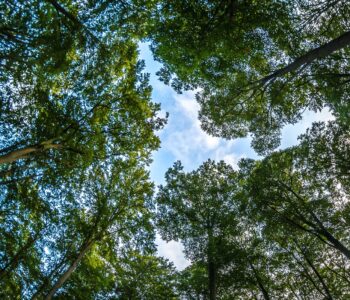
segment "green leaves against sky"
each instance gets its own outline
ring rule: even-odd
[[[349,96],[350,6],[346,0],[179,1],[135,0],[118,1],[32,0],[2,0],[0,7],[0,299],[339,299],[350,298],[349,183],[350,175]],[[186,173],[179,161],[165,175],[166,181],[156,192],[148,171],[152,153],[161,146],[157,131],[166,126],[166,119],[159,117],[160,105],[151,96],[152,89],[143,61],[138,59],[138,44],[144,41],[150,42],[154,58],[163,64],[158,77],[179,92],[196,88],[202,129],[213,136],[229,139],[251,136],[253,149],[266,157],[260,160],[242,159],[237,170],[223,162],[206,161],[196,170]],[[317,122],[301,136],[299,145],[278,152],[281,128],[298,122],[306,110],[319,111],[328,108],[336,120],[327,123]],[[164,239],[181,241],[191,265],[180,272],[166,259],[156,256],[155,236],[157,231]]]

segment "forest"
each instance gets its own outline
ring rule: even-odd
[[[329,300],[350,299],[350,11],[350,1],[344,0],[0,0],[0,299],[165,300],[264,299]],[[167,126],[168,115],[162,115],[159,100],[153,97],[150,78],[139,52],[139,43],[148,43],[155,61],[163,66],[157,72],[158,79],[178,93],[195,90],[201,128],[212,136],[229,140],[250,137],[252,147],[261,159],[242,158],[237,168],[221,160],[207,159],[195,170],[187,171],[181,161],[175,161],[165,174],[164,184],[158,185],[151,180],[149,170],[154,154],[161,146],[159,132]],[[329,121],[318,121],[299,136],[297,145],[284,149],[280,149],[282,128],[299,123],[306,111],[319,112],[328,109],[334,118]],[[158,233],[164,241],[180,241],[190,265],[179,271],[171,261],[157,254],[155,239]]]

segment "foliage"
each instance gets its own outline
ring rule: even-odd
[[[156,117],[160,106],[150,101],[151,89],[148,83],[149,75],[142,72],[145,64],[137,59],[137,39],[140,34],[123,18],[135,18],[143,9],[134,10],[118,1],[6,1],[1,4],[1,54],[0,91],[1,95],[0,182],[0,233],[3,238],[0,247],[0,293],[2,299],[51,299],[55,294],[59,297],[94,298],[113,291],[119,276],[106,276],[100,271],[109,261],[98,261],[102,253],[109,253],[112,263],[120,252],[132,249],[149,260],[155,259],[155,268],[161,273],[153,279],[164,285],[160,275],[172,270],[166,263],[154,257],[154,231],[151,219],[153,185],[149,180],[146,168],[151,161],[150,154],[159,147],[159,140],[154,131],[162,127],[166,120]],[[150,287],[149,293],[156,295],[162,291]]]
[[[349,125],[348,87],[349,67],[346,59],[349,54],[350,32],[348,32],[349,6],[346,0],[332,1],[287,1],[275,0],[253,1],[173,1],[160,4],[154,16],[149,36],[155,58],[164,65],[159,73],[161,80],[172,85],[177,90],[200,88],[196,98],[201,107],[199,116],[202,128],[210,134],[218,137],[231,138],[243,137],[249,134],[253,137],[252,146],[260,153],[265,154],[278,146],[280,142],[280,129],[287,124],[293,124],[300,120],[304,110],[319,111],[325,107],[331,110],[338,120]]]
[[[215,163],[209,160],[193,172],[185,173],[180,163],[176,163],[166,174],[166,186],[160,186],[157,198],[158,206],[158,227],[164,239],[179,239],[184,245],[186,255],[193,263],[180,274],[179,292],[187,299],[273,299],[277,298],[336,299],[345,299],[349,298],[348,277],[350,253],[348,212],[349,208],[349,163],[349,133],[346,128],[334,121],[327,123],[316,123],[300,139],[300,145],[274,153],[259,161],[247,159],[241,160],[238,173],[223,162]],[[215,298],[211,297],[214,289]],[[214,286],[211,281],[217,282]]]
[[[119,1],[33,0],[7,0],[0,3],[0,237],[0,299],[337,299],[350,298],[350,203],[350,152],[348,87],[349,5],[345,0],[179,1],[135,0]],[[186,172],[179,161],[166,174],[166,183],[160,186],[156,197],[148,171],[152,153],[159,148],[160,142],[155,132],[163,127],[167,120],[158,117],[159,105],[152,102],[149,75],[143,72],[145,62],[138,60],[138,42],[149,39],[154,55],[164,66],[159,72],[160,78],[180,92],[186,89],[198,89],[202,127],[212,135],[228,138],[252,135],[254,149],[268,156],[260,160],[242,159],[237,170],[223,162],[206,161],[197,170]],[[318,111],[326,107],[331,110],[336,120],[327,123],[317,122],[301,136],[299,145],[271,153],[279,144],[280,130],[284,125],[296,123],[306,109]],[[169,261],[156,255],[155,237],[156,229],[166,241],[175,240],[182,242],[191,266],[178,272]]]

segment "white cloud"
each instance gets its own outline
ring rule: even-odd
[[[236,141],[232,140],[229,141],[223,140],[220,141],[220,146],[215,149],[212,152],[210,156],[213,160],[218,161],[222,160],[226,163],[231,165],[234,169],[238,169],[238,161],[242,158],[246,157],[246,155],[240,155],[236,153],[234,147],[237,145]]]
[[[198,118],[199,105],[195,99],[195,95],[197,91],[192,91],[179,95],[175,95],[174,98],[175,99],[178,111],[186,117],[190,121],[191,125],[189,132],[189,136],[193,142],[193,144],[201,147],[203,151],[213,149],[219,145],[220,138],[215,137],[211,136],[206,133],[201,129],[200,122]]]
[[[190,168],[194,167],[198,162],[205,159],[204,157],[212,150],[218,147],[220,143],[220,139],[209,135],[202,130],[198,118],[198,114],[199,106],[195,99],[195,92],[187,92],[180,95],[174,93],[173,97],[175,101],[175,106],[169,119],[169,123],[163,137],[163,146],[174,156],[176,160],[180,160]]]
[[[179,242],[173,241],[167,242],[161,239],[159,235],[157,233],[156,241],[158,253],[158,255],[166,258],[173,262],[175,266],[178,270],[182,270],[187,267],[191,263],[184,257],[183,250],[183,245]]]

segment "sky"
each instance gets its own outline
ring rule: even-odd
[[[146,66],[146,72],[150,73],[150,83],[153,87],[152,98],[154,102],[161,104],[161,114],[169,113],[168,123],[162,130],[158,132],[161,142],[161,148],[153,154],[153,162],[150,168],[151,178],[157,186],[164,183],[164,175],[168,168],[172,166],[175,161],[179,160],[181,161],[185,171],[191,171],[197,168],[205,161],[210,158],[217,161],[222,160],[236,168],[238,161],[242,158],[250,158],[257,159],[261,158],[254,151],[250,146],[250,138],[244,138],[233,140],[227,140],[210,136],[201,129],[198,117],[199,106],[195,99],[195,92],[193,91],[178,94],[170,87],[159,81],[155,73],[162,67],[159,63],[153,60],[151,52],[147,43],[141,43],[139,47],[141,59],[145,60]],[[315,121],[325,121],[333,119],[331,113],[324,109],[321,113],[316,113],[308,111],[304,113],[303,118],[300,122],[294,125],[288,125],[282,131],[282,137],[280,150],[298,144],[297,137],[304,132]],[[185,258],[182,252],[183,248],[181,243],[173,241],[167,243],[161,239],[158,234],[156,241],[158,248],[158,255],[165,257],[172,261],[177,269],[182,270],[191,263]]]

